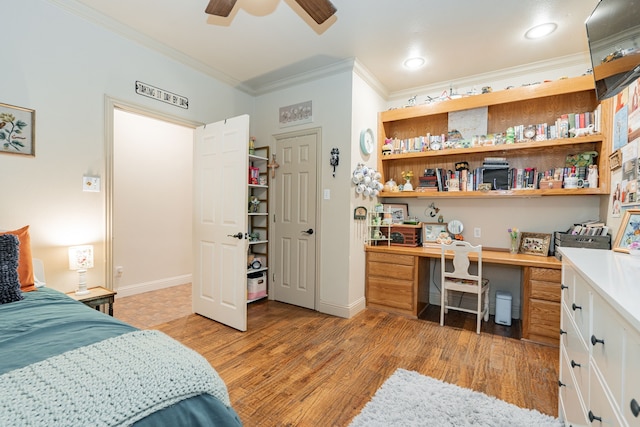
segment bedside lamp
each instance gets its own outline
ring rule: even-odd
[[[76,291],[76,295],[85,295],[91,292],[87,289],[86,276],[86,268],[93,268],[93,245],[83,245],[79,246],[70,247],[68,252],[69,256],[69,269],[78,271],[79,280],[78,287]]]

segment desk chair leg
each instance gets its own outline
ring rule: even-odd
[[[490,291],[489,293],[490,286],[488,283],[486,288],[485,295],[485,308],[484,321],[487,322],[488,322],[489,318],[489,299]]]

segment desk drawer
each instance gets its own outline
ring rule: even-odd
[[[405,255],[388,253],[374,252],[367,252],[367,262],[378,262],[393,265],[393,264],[404,265],[408,265],[413,266],[415,257],[412,255]]]
[[[377,262],[370,262],[368,264],[368,268],[367,272],[368,276],[379,276],[392,278],[402,280],[412,281],[414,277],[414,268],[413,264],[409,265],[394,264]]]
[[[560,313],[561,307],[560,303],[553,302],[534,299],[531,299],[529,303],[529,333],[532,337],[546,337],[545,342],[557,345],[559,342],[560,318]]]
[[[561,300],[561,291],[560,282],[555,283],[545,281],[531,280],[530,284],[531,286],[531,290],[530,297],[542,300],[550,301],[559,303]]]
[[[530,276],[531,280],[561,283],[561,275],[562,274],[560,269],[554,269],[535,267],[530,267]]]
[[[408,311],[411,311],[413,307],[413,283],[410,281],[395,280],[395,279],[379,277],[368,277],[367,303],[385,306]]]

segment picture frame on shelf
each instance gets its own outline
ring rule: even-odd
[[[551,240],[551,234],[543,233],[522,232],[520,236],[520,242],[519,253],[524,254],[548,257]]]
[[[632,242],[640,242],[640,209],[627,209],[624,213],[620,226],[613,245],[613,250],[619,252],[630,253],[629,247]]]
[[[423,247],[432,247],[439,246],[437,239],[441,232],[447,232],[447,223],[423,223],[422,228],[422,239]]]
[[[401,204],[395,203],[397,204],[383,204],[384,212],[387,213],[391,213],[392,221],[393,224],[402,224],[404,220],[408,218],[408,204]]]
[[[0,153],[35,156],[35,110],[6,104],[0,103],[0,141]]]

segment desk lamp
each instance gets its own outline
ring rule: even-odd
[[[93,253],[93,245],[84,245],[80,246],[69,247],[69,270],[77,270],[79,278],[78,288],[75,293],[77,295],[85,295],[91,292],[87,289],[86,276],[87,268],[93,268],[94,264]]]

